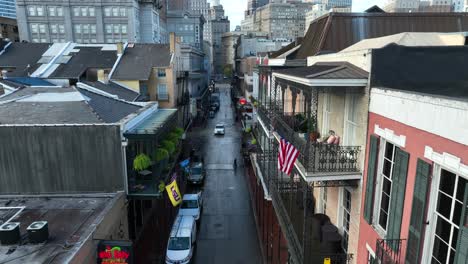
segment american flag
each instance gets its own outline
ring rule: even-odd
[[[290,175],[294,164],[298,157],[299,153],[299,152],[291,143],[287,141],[283,138],[281,138],[279,146],[278,161],[278,169],[283,172],[289,175]]]

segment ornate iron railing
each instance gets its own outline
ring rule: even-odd
[[[298,159],[308,172],[315,173],[337,172],[341,173],[352,172],[358,172],[359,170],[358,164],[361,147],[359,146],[344,146],[331,144],[312,142],[310,133],[300,133],[295,131],[293,127],[297,126],[297,121],[289,115],[285,116],[276,116],[273,124],[276,131],[283,137],[294,145],[300,152]],[[312,140],[314,139],[312,135]]]
[[[269,128],[271,124],[271,120],[267,110],[264,106],[259,106],[257,109],[257,113],[261,120],[264,124],[265,125]]]
[[[376,243],[376,259],[382,264],[397,264],[404,263],[404,261],[401,250],[406,239],[378,239]]]
[[[297,234],[291,222],[288,212],[285,207],[278,191],[274,186],[271,190],[272,202],[276,213],[278,217],[278,220],[284,233],[288,243],[288,248],[290,252],[293,262],[294,263],[300,264],[304,263],[303,255],[302,246],[299,239]]]

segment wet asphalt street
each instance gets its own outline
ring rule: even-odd
[[[201,221],[201,225],[198,235],[194,264],[252,264],[261,263],[261,256],[254,219],[250,203],[240,150],[241,126],[234,123],[233,109],[229,106],[231,105],[229,85],[217,85],[221,102],[221,106],[214,119],[209,119],[206,128],[194,128],[190,136],[190,140],[199,146],[204,158],[207,174],[203,189],[204,206]],[[226,128],[226,134],[222,136],[214,136],[213,131],[216,123],[224,123]],[[234,171],[233,166],[233,158],[237,158],[238,167]]]

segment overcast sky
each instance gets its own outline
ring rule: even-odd
[[[247,0],[222,0],[220,1],[224,8],[227,16],[229,16],[231,23],[231,30],[235,29],[236,25],[240,25],[241,20],[244,18],[244,12],[247,7]],[[385,0],[353,0],[353,11],[362,11],[373,5],[378,4],[376,5],[383,6],[381,5],[387,1]]]

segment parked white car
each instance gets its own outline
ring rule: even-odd
[[[179,215],[187,216],[191,216],[197,221],[199,221],[201,216],[202,206],[202,196],[200,191],[199,193],[195,194],[185,194],[182,201],[181,205],[179,209]]]
[[[224,124],[217,124],[215,127],[214,131],[214,135],[224,135],[225,133],[225,129]]]
[[[166,264],[188,264],[191,260],[194,253],[194,248],[196,241],[197,226],[195,220],[192,216],[184,216],[179,214],[176,219],[173,225],[168,243],[166,254]]]

